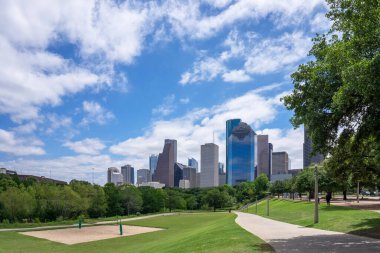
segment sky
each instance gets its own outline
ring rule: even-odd
[[[326,32],[331,25],[325,16],[328,6],[321,0],[261,0],[123,1],[83,0],[47,1],[43,0],[23,1],[0,0],[0,166],[25,174],[44,176],[68,181],[74,179],[91,181],[94,172],[94,183],[105,184],[107,168],[130,164],[137,169],[148,168],[149,155],[161,152],[166,138],[178,140],[178,162],[187,163],[187,157],[200,158],[200,145],[214,140],[219,146],[219,161],[225,163],[225,121],[232,118],[240,118],[251,126],[257,134],[268,134],[275,151],[287,151],[291,160],[292,169],[302,168],[303,128],[294,129],[289,121],[293,113],[285,108],[280,99],[292,91],[291,73],[297,70],[297,66],[311,59],[308,55],[315,34]]]

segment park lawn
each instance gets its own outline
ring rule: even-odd
[[[263,241],[244,230],[235,223],[236,214],[220,213],[204,213],[200,214],[183,214],[171,216],[163,216],[134,221],[124,222],[124,224],[166,228],[161,231],[143,234],[127,237],[109,239],[92,242],[73,245],[67,245],[23,235],[16,232],[0,232],[0,253],[22,252],[35,253],[39,252],[60,253],[70,252],[71,253],[97,252],[102,253],[148,252],[205,252],[209,253],[216,252],[274,252],[272,248]]]
[[[270,217],[267,216],[267,204],[266,200],[262,201],[258,204],[258,215],[285,222],[303,226],[316,228],[353,234],[371,237],[380,239],[380,213],[338,206],[328,206],[325,204],[321,203],[319,209],[319,223],[314,225],[314,202],[297,201],[273,199],[270,202]],[[256,209],[255,205],[248,207],[248,212],[255,213]]]

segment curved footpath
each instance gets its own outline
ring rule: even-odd
[[[344,253],[351,252],[364,252],[368,253],[373,252],[380,252],[380,240],[337,232],[330,231],[305,227],[268,219],[257,215],[239,212],[234,212],[237,214],[236,223],[249,232],[259,237],[268,243],[278,252],[340,252]]]

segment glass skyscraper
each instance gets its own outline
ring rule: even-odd
[[[227,184],[231,185],[235,185],[241,183],[241,182],[252,181],[255,179],[255,173],[257,162],[257,136],[250,126],[239,119],[233,119],[226,122],[226,158],[227,180]]]

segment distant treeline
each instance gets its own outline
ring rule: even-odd
[[[253,182],[244,182],[234,186],[227,185],[211,188],[202,188],[186,189],[170,188],[156,189],[149,187],[136,187],[132,185],[116,186],[110,182],[104,186],[94,185],[84,181],[73,180],[67,185],[61,185],[45,182],[38,182],[32,178],[21,181],[15,176],[0,174],[0,222],[19,222],[23,221],[40,222],[74,219],[80,216],[94,218],[144,213],[152,213],[176,210],[211,210],[236,208],[264,197],[270,192],[274,195],[281,195],[288,192],[292,198],[299,197],[304,193],[308,193],[310,198],[314,195],[314,169],[310,168],[301,171],[298,175],[287,180],[270,183],[266,175],[261,173]],[[356,184],[352,179],[344,180],[334,176],[321,166],[318,170],[319,186],[320,192],[341,192],[345,194],[355,189]],[[377,180],[367,180],[367,187],[379,185]]]

